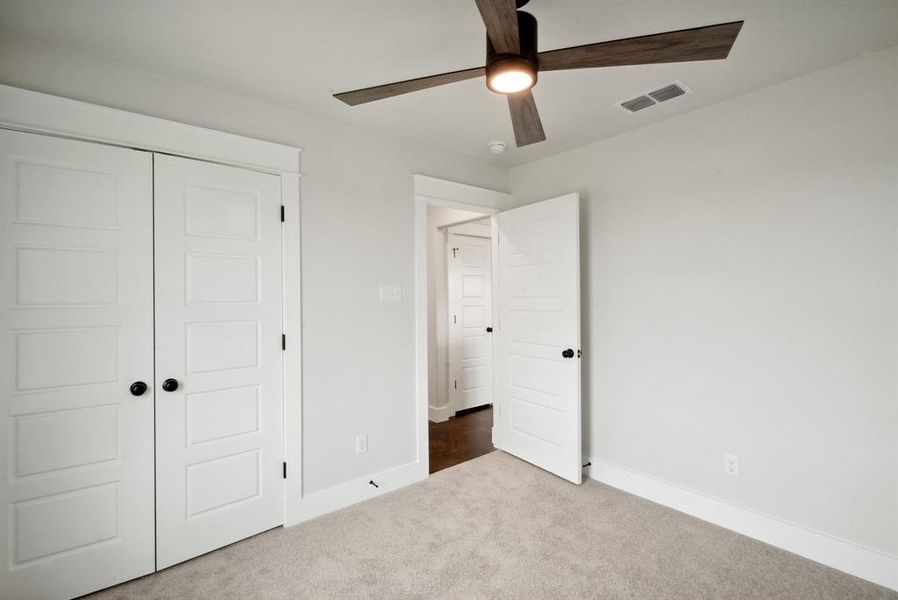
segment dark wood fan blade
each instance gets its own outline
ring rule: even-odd
[[[540,71],[631,65],[726,59],[744,21],[728,23],[591,44],[538,53]]]
[[[520,52],[520,45],[517,14],[515,0],[475,0],[485,25],[490,40],[497,53],[511,53],[515,54]]]
[[[439,86],[483,76],[485,71],[485,67],[479,67],[434,75],[361,89],[334,94],[334,97],[351,106]]]
[[[532,93],[529,91],[508,95],[508,101],[517,147],[521,147],[546,140],[546,138]]]

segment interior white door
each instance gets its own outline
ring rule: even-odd
[[[497,281],[498,320],[494,328],[494,360],[497,409],[494,419],[494,443],[497,447],[577,484],[581,482],[580,318],[579,223],[579,194],[570,194],[497,214],[494,242],[498,265],[494,275]]]
[[[448,297],[449,389],[450,405],[453,411],[459,411],[489,404],[493,402],[492,377],[492,340],[487,328],[492,326],[491,285],[491,244],[489,238],[449,233],[448,238]]]
[[[282,314],[282,264],[279,178],[273,175],[170,156],[155,155],[155,193],[156,403],[157,567],[161,569],[284,523],[283,459]]]
[[[11,131],[0,131],[0,505],[0,598],[71,598],[149,573],[154,570],[152,239],[152,155],[144,152]],[[149,388],[131,393],[130,386],[140,380]]]

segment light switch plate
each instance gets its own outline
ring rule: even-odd
[[[401,303],[402,299],[402,289],[400,285],[380,285],[380,303]]]

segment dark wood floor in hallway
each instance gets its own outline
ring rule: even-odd
[[[493,407],[490,405],[469,411],[441,423],[429,422],[429,438],[430,474],[441,470],[481,456],[494,450],[491,440],[491,432],[493,421]]]

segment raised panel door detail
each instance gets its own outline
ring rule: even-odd
[[[21,391],[110,383],[117,381],[118,344],[117,340],[118,330],[114,328],[92,328],[77,330],[50,330],[17,332],[16,337],[17,389]]]
[[[490,345],[489,345],[487,336],[476,336],[463,339],[463,346],[464,354],[467,358],[476,359],[487,357],[490,351]]]
[[[260,323],[256,321],[236,321],[232,322],[193,323],[187,325],[186,341],[187,345],[187,372],[192,374],[246,368],[253,368],[259,365],[259,345]]]
[[[569,221],[565,216],[555,215],[540,215],[533,218],[514,219],[513,225],[505,217],[500,217],[514,228],[514,233],[510,236],[506,236],[505,244],[508,256],[523,255],[537,255],[547,250],[555,250],[569,240],[565,236]],[[512,212],[508,211],[506,215]]]
[[[128,393],[132,381],[153,381],[152,155],[138,151],[0,129],[0,437],[0,531],[6,532],[0,544],[0,598],[71,599],[154,571],[154,443],[153,386],[140,398]]]
[[[541,356],[511,355],[508,360],[509,370],[509,385],[550,395],[561,397],[558,386],[554,382],[564,375],[566,364],[561,361],[568,360],[560,357],[560,350],[558,359]]]
[[[461,321],[464,328],[481,328],[486,326],[488,322],[488,316],[486,310],[486,306],[482,305],[468,305],[462,307]],[[482,332],[478,331],[477,333],[479,336]]]
[[[90,465],[118,459],[118,407],[113,405],[67,410],[61,410],[14,418],[13,453],[16,477],[22,477]]]
[[[17,305],[22,306],[74,306],[113,305],[117,304],[118,270],[117,252],[109,250],[97,250],[46,248],[28,248],[18,247],[17,252]]]
[[[564,315],[556,310],[551,312],[540,310],[516,309],[507,312],[509,338],[511,342],[523,343],[534,345],[541,345],[556,349],[558,341],[558,332],[564,325]]]
[[[485,388],[490,385],[487,368],[483,364],[463,367],[464,374],[463,375],[464,386],[463,391],[470,392],[468,391]]]
[[[74,168],[58,162],[37,163],[18,159],[14,170],[17,189],[15,200],[15,221],[79,227],[112,229],[118,226],[118,202],[120,197],[116,173]]]
[[[554,448],[561,446],[564,438],[564,432],[563,413],[540,405],[528,402],[512,395],[509,404],[509,427],[512,432],[537,441]]]
[[[108,484],[49,496],[36,500],[13,504],[13,524],[15,535],[13,543],[13,552],[16,565],[65,553],[87,550],[90,546],[116,539],[119,534],[118,512],[118,484]]]
[[[188,235],[254,240],[258,240],[258,194],[235,190],[221,189],[187,184],[185,188],[185,230]]]
[[[257,449],[235,455],[222,457],[199,463],[189,465],[186,472],[187,486],[187,512],[188,518],[197,516],[212,510],[221,508],[258,497],[262,492],[261,473],[261,451]]]
[[[215,441],[239,435],[258,432],[261,424],[260,403],[260,389],[258,385],[239,387],[186,395],[187,416],[187,441],[189,445]]]
[[[258,303],[260,299],[260,258],[253,256],[226,256],[187,254],[187,304],[244,303]]]
[[[459,246],[462,267],[485,267],[487,264],[487,256],[489,249],[481,245],[469,243]]]
[[[560,266],[557,261],[514,265],[510,267],[508,288],[509,296],[516,298],[522,298],[530,300],[539,299],[554,299],[559,297],[559,293],[562,288],[563,276]],[[546,260],[543,256],[539,260]]]
[[[462,295],[466,298],[484,298],[487,293],[486,284],[486,278],[481,275],[464,275],[462,278]]]

